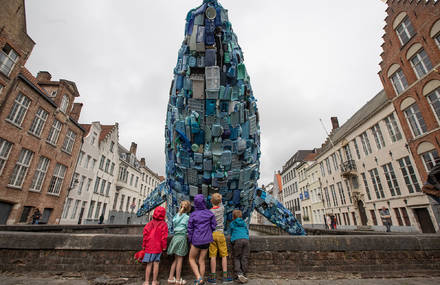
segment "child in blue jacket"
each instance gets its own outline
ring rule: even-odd
[[[248,261],[250,252],[249,241],[249,231],[245,222],[242,218],[242,212],[239,210],[233,210],[233,220],[230,226],[231,234],[231,240],[233,247],[234,270],[236,275],[237,280],[241,283],[247,283],[248,279],[245,275],[248,270]]]

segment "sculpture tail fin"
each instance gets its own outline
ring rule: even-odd
[[[155,189],[144,201],[142,205],[138,211],[137,212],[137,216],[140,217],[145,215],[167,201],[167,195],[169,195],[169,188],[167,183],[165,182],[160,183]]]
[[[259,213],[265,217],[271,222],[282,229],[288,233],[292,235],[307,235],[304,229],[302,226],[297,220],[294,215],[277,200],[266,192],[262,188],[257,189],[257,194],[255,198],[255,208]]]

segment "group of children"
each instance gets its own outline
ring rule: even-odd
[[[182,285],[188,283],[181,277],[183,258],[189,253],[189,263],[196,279],[193,284],[205,284],[205,260],[209,250],[210,266],[211,272],[206,282],[212,284],[217,284],[216,267],[216,260],[217,254],[221,257],[222,269],[222,283],[230,283],[234,280],[229,276],[227,269],[227,261],[228,251],[224,231],[224,210],[221,194],[215,193],[211,198],[212,208],[208,211],[204,195],[199,194],[194,197],[194,211],[189,215],[191,207],[190,201],[182,201],[179,211],[173,219],[174,236],[167,250],[168,227],[165,221],[165,209],[161,207],[156,208],[153,215],[153,220],[146,225],[143,232],[143,247],[146,252],[142,262],[146,264],[146,273],[144,285],[149,285],[150,273],[153,268],[152,285],[158,285],[158,275],[161,253],[166,250],[168,255],[175,255],[169,274],[168,283]],[[245,275],[248,267],[249,247],[249,232],[240,210],[233,210],[233,220],[230,226],[234,257],[234,269],[237,281],[245,284],[248,280]]]

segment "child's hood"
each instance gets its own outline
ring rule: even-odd
[[[238,218],[233,221],[233,222],[236,226],[241,227],[247,227],[247,225],[243,219],[242,218]]]
[[[194,208],[197,210],[202,210],[207,209],[204,196],[201,194],[199,194],[195,196],[194,201]]]
[[[165,208],[161,207],[158,207],[154,210],[153,219],[161,221],[165,219],[166,212]]]

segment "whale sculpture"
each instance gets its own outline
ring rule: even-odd
[[[166,180],[151,193],[137,212],[138,217],[144,215],[163,203],[167,203],[167,220],[171,222],[182,200],[193,200],[195,195],[202,194],[207,197],[216,192],[222,194],[225,211],[225,230],[228,231],[233,209],[240,209],[246,222],[250,222],[251,213],[255,209],[273,223],[293,235],[304,235],[305,231],[288,209],[258,186],[260,159],[260,137],[259,116],[249,77],[245,67],[243,54],[228,18],[228,11],[221,6],[217,0],[204,0],[202,5],[189,11],[186,18],[185,38],[179,51],[169,96],[165,130]],[[169,222],[170,232],[173,226]]]

